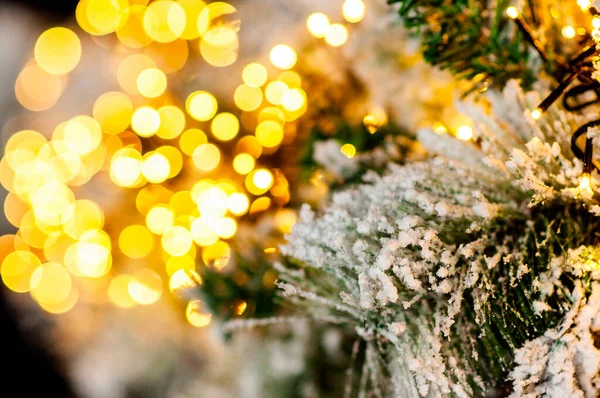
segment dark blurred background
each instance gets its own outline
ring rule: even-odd
[[[51,355],[51,348],[48,343],[47,326],[38,324],[34,325],[24,324],[22,310],[11,304],[10,293],[0,281],[0,350],[2,354],[3,382],[3,390],[2,397],[12,391],[11,396],[37,396],[43,394],[50,397],[75,397],[67,380],[61,363]],[[33,15],[49,25],[58,24],[73,17],[77,3],[77,0],[0,0],[0,15],[5,12],[19,10],[25,13]],[[2,37],[1,40],[10,40],[10,37]],[[2,234],[14,231],[0,231]]]

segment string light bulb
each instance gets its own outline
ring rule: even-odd
[[[509,18],[514,19],[518,18],[519,14],[519,13],[516,7],[512,6],[511,6],[506,9],[506,14]]]
[[[461,140],[466,141],[470,140],[473,136],[473,128],[467,125],[462,125],[464,126],[461,126],[457,129],[456,134],[457,138]]]
[[[564,38],[565,37],[567,39],[571,39],[575,37],[576,33],[575,29],[572,26],[568,25],[563,27],[561,32]]]
[[[534,120],[539,120],[542,114],[542,110],[539,108],[537,108],[532,111],[531,115]]]
[[[581,177],[579,185],[579,190],[587,192],[591,194],[592,193],[591,182],[591,178],[590,174],[586,173],[583,173]]]

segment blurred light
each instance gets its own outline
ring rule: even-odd
[[[575,29],[571,26],[568,25],[563,27],[561,32],[564,38],[565,37],[567,39],[571,39],[575,37],[576,33]]]
[[[207,143],[207,138],[205,134],[201,130],[197,129],[187,129],[181,136],[179,140],[179,145],[183,153],[189,156],[192,156],[195,149],[200,145]]]
[[[163,248],[167,253],[173,256],[181,256],[186,254],[190,249],[192,245],[192,237],[189,231],[185,228],[181,226],[175,226],[165,231],[163,235],[161,240]]]
[[[21,250],[13,249],[14,251],[4,257],[0,270],[1,277],[5,285],[12,291],[19,293],[24,293],[30,291],[30,279],[32,274],[41,263],[38,257],[34,254],[30,252],[28,247],[23,244]],[[26,248],[28,250],[22,250]]]
[[[153,42],[144,48],[144,53],[152,59],[156,63],[156,67],[167,74],[180,70],[184,66],[188,59],[189,55],[189,49],[188,44],[185,40],[177,39],[176,40],[168,43]]]
[[[15,85],[15,95],[19,103],[26,108],[33,111],[42,111],[50,108],[57,102],[61,95],[63,90],[63,83],[60,77],[50,74],[35,63],[24,68],[18,76]]]
[[[250,155],[246,153],[242,153],[234,157],[233,164],[233,168],[238,174],[245,175],[252,171],[254,167],[255,163],[254,158]]]
[[[158,109],[158,113],[160,117],[160,127],[156,133],[160,138],[167,139],[173,139],[178,137],[182,132],[185,127],[186,120],[184,112],[176,106],[172,105],[167,105]]]
[[[265,95],[267,99],[271,104],[276,105],[280,105],[283,97],[285,93],[289,89],[287,85],[283,82],[279,81],[275,81],[268,84],[265,90]]]
[[[144,156],[141,168],[142,173],[147,180],[151,183],[157,184],[162,182],[166,180],[170,173],[170,165],[168,160],[162,154],[155,152],[151,152],[144,155]]]
[[[119,186],[126,187],[130,187],[136,184],[141,175],[141,155],[136,151],[129,148],[125,148],[116,152],[112,159],[110,169],[110,177],[113,182]]]
[[[184,29],[180,36],[182,39],[189,40],[195,39],[205,32],[198,31],[198,22],[200,15],[208,15],[208,13],[203,13],[204,8],[205,10],[206,5],[203,1],[199,0],[178,0],[178,4],[181,5],[185,12],[186,16],[186,24]]]
[[[269,170],[265,169],[259,169],[252,175],[252,180],[255,186],[260,189],[265,190],[271,187],[273,183],[273,175]]]
[[[273,65],[281,69],[290,69],[295,65],[297,60],[297,56],[295,52],[292,48],[288,46],[283,44],[275,45],[270,52],[270,59]]]
[[[130,225],[121,231],[118,242],[120,250],[128,257],[133,259],[137,259],[145,257],[152,251],[154,244],[154,239],[148,228],[142,225]]]
[[[284,82],[289,88],[300,88],[301,86],[301,79],[300,75],[296,72],[295,71],[287,70],[288,71],[283,71],[277,76],[277,80]]]
[[[585,191],[592,195],[593,192],[591,186],[591,177],[588,173],[584,173],[581,177],[579,185],[579,189],[583,191]]]
[[[138,49],[144,47],[152,42],[152,38],[145,32],[143,24],[144,14],[146,10],[145,5],[137,4],[138,5],[133,5],[124,10],[119,14],[116,31],[116,35],[123,44],[130,48]]]
[[[200,328],[206,326],[210,324],[212,315],[204,309],[204,304],[199,300],[194,300],[189,302],[186,308],[186,317],[188,321],[192,326]]]
[[[206,32],[200,42],[200,52],[205,61],[211,65],[217,67],[222,67],[230,65],[236,61],[238,55],[239,45],[237,34],[235,31],[225,26],[212,27],[208,32]]]
[[[47,30],[41,34],[36,42],[34,51],[35,59],[38,65],[47,72],[52,74],[59,75],[68,73],[76,67],[81,57],[81,44],[77,35],[72,31],[66,28],[60,27],[55,27]]]
[[[463,125],[458,128],[456,132],[456,136],[461,140],[466,141],[470,140],[473,136],[473,128],[467,125]]]
[[[260,157],[262,153],[262,145],[259,143],[257,138],[249,135],[241,138],[237,143],[235,149],[236,153],[247,153],[256,159]]]
[[[212,144],[207,143],[199,146],[194,150],[193,157],[193,163],[199,170],[207,172],[214,170],[220,163],[221,159],[221,155],[218,147]]]
[[[147,8],[144,17],[143,23],[146,33],[155,41],[161,43],[166,43],[174,41],[182,35],[186,27],[186,14],[184,9],[180,4],[173,1],[166,1],[160,0],[151,3]]]
[[[354,23],[360,22],[364,18],[365,12],[365,3],[361,0],[345,0],[343,4],[343,13],[344,19],[349,22]]]
[[[193,118],[199,121],[206,121],[211,119],[216,114],[217,108],[217,101],[213,95],[204,91],[196,91],[189,95],[186,102],[186,110]]]
[[[317,38],[324,38],[327,31],[330,23],[328,18],[325,14],[321,13],[312,13],[308,18],[306,24],[309,31],[313,36]]]
[[[196,288],[202,284],[202,280],[199,274],[195,270],[183,269],[179,269],[172,274],[169,281],[169,288],[171,292],[176,294],[188,289]]]
[[[280,230],[285,234],[289,234],[297,221],[297,215],[293,210],[289,209],[280,209],[275,216],[275,223]]]
[[[167,85],[167,80],[165,74],[160,70],[156,68],[151,68],[145,70],[140,73],[137,79],[137,87],[139,92],[144,96],[148,98],[155,98],[163,94],[166,89]]]
[[[262,87],[266,83],[268,76],[266,68],[262,64],[258,63],[250,63],[243,68],[242,74],[242,78],[245,83],[250,86],[255,87]]]
[[[257,139],[260,144],[265,147],[270,148],[276,147],[278,145],[282,142],[284,135],[283,127],[279,123],[269,120],[260,123],[257,127],[255,133]]]
[[[237,229],[237,225],[234,219],[228,217],[224,217],[217,221],[215,226],[215,230],[219,237],[226,239],[230,238],[235,235]]]
[[[293,112],[299,110],[304,105],[305,101],[305,94],[301,89],[296,88],[285,91],[281,99],[281,106],[288,111]]]
[[[539,120],[542,114],[542,110],[539,108],[537,108],[532,111],[531,115],[534,120]]]
[[[271,205],[272,202],[270,198],[266,197],[260,197],[255,200],[250,207],[250,212],[249,210],[250,215],[253,215],[260,212],[268,210]]]
[[[104,35],[115,31],[118,26],[118,18],[120,13],[127,8],[128,4],[127,0],[90,0],[86,1],[80,1],[77,12],[81,6],[81,11],[77,17],[77,20],[80,26],[89,33],[95,35]]]
[[[166,158],[169,164],[169,173],[167,178],[172,178],[178,175],[181,171],[183,167],[183,157],[180,151],[175,147],[167,145],[159,147],[154,151]]]
[[[35,269],[31,276],[30,283],[30,288],[32,296],[38,301],[49,303],[58,303],[64,300],[68,297],[72,287],[72,280],[71,276],[64,266],[54,263],[46,262]]]
[[[249,205],[249,201],[246,195],[242,193],[234,193],[229,196],[227,203],[228,208],[230,212],[236,215],[241,215],[245,214],[248,209]]]
[[[225,242],[221,241],[217,241],[204,249],[202,255],[202,259],[205,265],[212,267],[219,270],[226,266],[230,259],[231,255],[231,251],[230,246]]]
[[[512,19],[516,19],[519,15],[519,13],[515,6],[511,6],[506,9],[506,13],[508,17]]]
[[[128,283],[128,292],[131,298],[137,303],[143,305],[149,305],[157,301],[162,296],[162,281],[160,276],[155,272],[147,268],[136,270],[136,272],[131,276],[131,278]]]
[[[149,230],[155,234],[161,235],[167,230],[173,226],[174,222],[174,218],[173,214],[167,206],[159,205],[154,207],[147,213],[146,218],[146,224]]]
[[[195,270],[195,260],[192,256],[188,255],[182,255],[184,256],[169,257],[166,263],[166,271],[169,276],[171,276],[179,270]]]
[[[434,132],[439,135],[439,134],[443,134],[447,133],[447,129],[442,123],[438,122],[433,125]]]
[[[383,126],[389,121],[386,114],[382,109],[376,108],[370,113],[364,116],[363,120],[363,124],[370,134],[373,134],[379,130]]]
[[[235,115],[227,112],[223,112],[216,115],[212,121],[211,126],[211,131],[215,138],[222,141],[229,141],[237,135],[239,131],[239,122]]]
[[[343,145],[342,146],[340,149],[342,154],[348,158],[352,158],[354,157],[356,153],[356,149],[354,146],[354,145],[348,143]]]
[[[144,137],[149,137],[155,134],[160,126],[160,116],[158,112],[154,109],[150,107],[145,106],[137,109],[133,114],[131,124],[133,129],[139,136]]]
[[[577,3],[582,10],[582,11],[586,11],[591,7],[592,3],[592,1],[590,0],[577,0]]]
[[[133,54],[126,57],[119,65],[117,71],[117,77],[119,85],[130,94],[137,95],[141,95],[137,87],[137,80],[141,72],[147,69],[154,68],[156,67],[156,63],[149,57],[143,54]]]
[[[136,303],[131,297],[128,290],[129,283],[131,282],[132,278],[130,275],[119,275],[114,278],[111,281],[108,288],[108,296],[111,302],[118,307],[125,309],[134,307]]]
[[[210,221],[202,217],[197,217],[191,224],[190,231],[193,239],[198,245],[203,247],[211,245],[217,241],[219,237],[213,228]]]
[[[248,85],[244,84],[237,87],[234,93],[234,101],[236,105],[242,110],[248,112],[253,111],[259,108],[262,102],[263,98],[263,94],[261,88],[255,87]]]
[[[128,96],[118,92],[108,92],[99,97],[94,104],[93,109],[93,117],[99,122],[103,132],[110,134],[117,134],[125,130],[130,125],[133,112],[133,105]]]
[[[346,42],[348,34],[347,29],[343,25],[339,24],[331,24],[328,29],[325,37],[325,41],[330,45],[336,47],[343,45]]]

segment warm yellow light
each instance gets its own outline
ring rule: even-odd
[[[2,263],[0,270],[0,274],[5,285],[11,290],[18,293],[24,293],[30,291],[30,279],[32,274],[41,263],[41,262],[37,256],[29,251],[29,247],[23,242],[22,246],[22,250],[13,251],[7,254]]]
[[[137,259],[145,257],[152,251],[154,244],[154,238],[148,229],[142,225],[129,225],[119,234],[119,247],[125,256],[133,259]]]
[[[162,281],[160,276],[154,271],[148,268],[144,268],[136,271],[131,277],[128,283],[128,292],[131,298],[137,303],[143,305],[149,305],[155,303],[162,296]]]
[[[267,80],[268,76],[266,68],[262,64],[258,63],[250,63],[243,68],[242,74],[242,78],[245,83],[250,86],[255,87],[260,87],[264,85]]]
[[[129,97],[122,93],[116,92],[108,92],[99,97],[94,104],[93,109],[93,117],[100,123],[103,132],[110,134],[117,134],[125,130],[130,125],[133,112],[133,105]]]
[[[133,150],[126,150],[119,150],[112,158],[110,169],[110,177],[113,182],[119,186],[126,187],[130,187],[135,185],[141,177],[141,155]]]
[[[273,47],[270,53],[270,59],[273,65],[281,69],[290,69],[296,64],[297,58],[296,52],[292,48],[287,45],[280,44]]]
[[[600,29],[600,17],[597,17],[597,16],[592,19],[592,25],[594,29]]]
[[[97,121],[87,116],[78,116],[67,122],[64,126],[62,137],[68,149],[80,155],[88,154],[95,150],[100,145],[102,137],[101,128]]]
[[[216,222],[215,227],[215,231],[221,238],[226,239],[230,238],[235,234],[237,227],[236,221],[229,217],[224,217]]]
[[[195,260],[192,256],[188,255],[183,255],[185,256],[169,257],[166,263],[166,271],[169,276],[173,275],[176,271],[181,270],[195,270]]]
[[[116,306],[124,309],[133,307],[137,304],[130,296],[128,291],[128,287],[129,283],[133,278],[129,275],[119,275],[112,279],[108,288],[108,296],[111,302]]]
[[[582,10],[583,11],[588,11],[592,4],[592,1],[590,0],[577,0],[577,3]]]
[[[345,0],[343,4],[343,13],[344,19],[349,22],[354,23],[360,22],[364,18],[365,12],[365,3],[361,0]]]
[[[204,304],[199,300],[194,300],[189,302],[186,308],[186,317],[189,323],[193,326],[199,328],[204,327],[210,324],[212,315],[204,309]]]
[[[240,215],[245,214],[248,209],[249,205],[249,201],[246,195],[242,193],[234,193],[229,196],[227,203],[228,208],[230,212],[236,215]]]
[[[137,79],[137,87],[140,93],[144,96],[148,98],[155,98],[163,94],[166,89],[167,85],[167,80],[166,76],[160,69],[154,68],[150,68],[142,71],[139,75]]]
[[[195,288],[202,284],[202,280],[199,274],[195,270],[183,269],[179,269],[173,273],[169,281],[169,288],[171,292],[176,294],[188,289]]]
[[[531,115],[534,120],[539,120],[542,114],[542,110],[539,108],[537,108],[532,111]]]
[[[470,140],[473,136],[473,128],[467,125],[463,125],[458,128],[456,132],[456,136],[461,140],[466,141]]]
[[[144,15],[146,9],[145,5],[136,4],[128,7],[119,14],[116,30],[116,34],[120,41],[127,47],[137,49],[145,47],[153,41],[147,34],[144,29],[143,23]]]
[[[119,26],[119,16],[128,6],[128,0],[83,0],[79,2],[76,12],[76,17],[80,26],[89,33],[95,35],[104,35],[115,31]]]
[[[217,102],[214,96],[210,93],[203,91],[196,91],[189,95],[186,102],[186,111],[195,119],[201,121],[206,121],[211,119],[217,112]]]
[[[206,143],[208,144],[203,144],[197,147],[194,151],[192,160],[195,166],[200,170],[206,172],[212,171],[219,165],[221,160],[221,156],[219,148],[212,144]]]
[[[217,114],[212,121],[211,126],[211,131],[215,138],[222,141],[229,141],[237,135],[239,131],[239,122],[236,116],[232,114],[227,112]]]
[[[265,90],[265,95],[267,99],[271,104],[276,105],[280,105],[284,95],[288,90],[288,86],[283,82],[279,81],[275,81],[268,84]]]
[[[216,67],[222,67],[230,65],[236,61],[238,55],[239,43],[236,31],[226,26],[215,26],[205,33],[200,43],[200,53],[206,62]]]
[[[160,116],[158,112],[154,109],[150,107],[145,106],[139,108],[133,113],[132,120],[131,124],[133,129],[139,136],[144,137],[150,137],[156,133],[160,126]]]
[[[156,133],[160,138],[167,139],[173,139],[178,137],[182,132],[184,130],[186,121],[184,112],[176,106],[172,105],[167,105],[157,109],[160,117],[160,127]]]
[[[72,287],[72,277],[64,266],[55,263],[47,262],[37,267],[31,276],[30,283],[30,288],[32,296],[38,301],[51,304],[63,301],[68,297]]]
[[[511,6],[506,9],[506,13],[509,18],[514,19],[518,18],[519,14],[519,13],[516,7],[512,6]]]
[[[35,59],[38,65],[47,72],[52,74],[59,75],[68,73],[76,67],[81,57],[81,44],[77,35],[72,31],[66,28],[60,27],[56,27],[47,30],[40,35],[35,45],[34,51]]]
[[[265,169],[257,169],[253,176],[252,180],[255,186],[260,189],[265,190],[269,188],[273,183],[273,175],[269,170]]]
[[[146,224],[149,230],[153,233],[158,235],[162,235],[165,231],[172,227],[174,223],[174,217],[172,212],[167,206],[163,205],[158,205],[149,210],[146,216]]]
[[[589,193],[592,193],[591,182],[591,177],[588,173],[584,173],[581,177],[579,185],[579,189],[583,191],[585,191]]]
[[[328,29],[325,36],[325,41],[330,45],[334,47],[338,47],[342,45],[346,42],[348,35],[347,29],[343,25],[339,24],[331,24]]]
[[[576,30],[571,26],[567,25],[562,28],[562,34],[566,39],[570,39],[574,38],[576,34]]]
[[[233,163],[233,168],[238,174],[245,175],[252,171],[254,167],[255,162],[254,158],[250,155],[246,153],[241,153],[234,158]]]
[[[164,232],[161,242],[164,250],[169,254],[173,256],[181,256],[187,253],[191,249],[192,245],[192,237],[189,231],[185,228],[181,226],[174,226]]]
[[[209,219],[210,218],[198,217],[191,223],[190,230],[192,238],[198,245],[204,247],[209,246],[213,244],[217,241],[219,237],[214,228],[214,221]]]
[[[210,13],[205,12],[206,5],[203,1],[199,0],[178,0],[178,2],[183,8],[185,12],[186,16],[186,26],[180,37],[186,40],[190,40],[198,38],[204,31],[200,32],[198,29],[198,21],[201,14],[204,18],[208,18]]]
[[[182,152],[189,156],[192,156],[195,149],[200,145],[207,143],[207,138],[205,133],[198,129],[187,129],[181,136],[179,140],[179,145]]]
[[[356,149],[354,146],[354,145],[348,143],[343,145],[342,145],[340,149],[341,153],[348,158],[352,158],[354,157],[356,153]]]
[[[260,123],[256,128],[255,135],[259,143],[263,146],[269,148],[275,147],[281,143],[284,137],[284,133],[282,125],[274,121],[270,120],[267,120]]]
[[[238,86],[234,93],[234,101],[236,105],[242,110],[248,112],[253,111],[259,108],[262,102],[263,98],[263,94],[260,88],[251,86],[246,84]]]
[[[298,111],[304,105],[305,101],[305,95],[303,89],[296,88],[285,91],[281,99],[281,104],[285,110],[292,112]]]
[[[157,152],[151,152],[145,155],[142,163],[141,168],[142,173],[147,180],[151,183],[160,183],[164,181],[169,177],[170,171],[170,164],[167,158],[163,155]]]
[[[139,95],[140,93],[137,87],[137,79],[140,73],[145,70],[151,68],[156,67],[156,63],[148,56],[144,54],[133,54],[126,57],[119,65],[117,71],[117,79],[120,86],[130,94]]]
[[[42,111],[50,108],[57,102],[61,95],[64,87],[64,81],[58,76],[50,74],[44,70],[38,65],[33,63],[23,69],[17,78],[15,85],[15,95],[20,104],[26,108],[33,111]]]
[[[321,13],[312,13],[308,18],[306,24],[309,31],[313,36],[317,38],[324,38],[327,31],[330,23],[328,18],[325,14]]]
[[[160,0],[151,3],[146,10],[143,21],[144,29],[148,35],[157,42],[164,43],[173,42],[182,35],[186,27],[186,14],[184,8],[178,3],[174,1],[166,1]]]
[[[443,134],[447,133],[447,128],[441,123],[438,122],[433,125],[434,132],[437,134]]]
[[[231,251],[230,247],[226,242],[222,241],[217,241],[211,245],[205,248],[202,253],[202,259],[205,265],[212,268],[221,269],[226,266],[230,259],[231,255]]]

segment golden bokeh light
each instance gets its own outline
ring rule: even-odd
[[[214,229],[214,224],[210,219],[199,217],[194,220],[191,225],[190,229],[192,237],[194,241],[198,245],[203,247],[212,245],[217,241],[219,237],[217,233]]]
[[[167,85],[167,80],[166,76],[160,69],[154,68],[150,68],[142,71],[139,75],[137,79],[137,87],[139,92],[144,96],[148,98],[155,98],[163,94],[166,89]]]
[[[77,35],[69,29],[62,27],[55,27],[47,30],[40,35],[35,45],[34,51],[35,59],[38,65],[47,72],[51,74],[60,75],[71,72],[77,65],[81,57],[81,44]]]
[[[242,78],[245,84],[252,87],[262,87],[266,83],[268,76],[267,70],[262,64],[258,63],[250,63],[243,68],[242,74]]]
[[[239,47],[239,43],[236,31],[226,26],[216,26],[205,33],[200,42],[200,52],[205,61],[211,65],[217,67],[223,67],[233,64],[237,59]]]
[[[232,214],[237,215],[242,215],[246,213],[249,207],[249,202],[248,198],[245,194],[241,193],[233,193],[228,197],[227,204],[229,210]]]
[[[150,152],[144,155],[141,167],[141,171],[145,178],[151,183],[157,184],[162,182],[166,180],[169,176],[170,172],[170,164],[166,157],[160,153],[156,152]]]
[[[161,43],[166,43],[174,41],[181,37],[186,27],[186,13],[184,9],[178,2],[162,0],[152,2],[148,7],[144,15],[143,22],[144,29],[147,35],[155,41]]]
[[[339,24],[331,24],[328,29],[325,36],[325,41],[330,45],[334,47],[338,47],[344,44],[348,37],[348,31],[343,25]]]
[[[146,224],[149,230],[153,233],[158,235],[162,235],[167,230],[174,225],[174,216],[172,212],[167,205],[159,205],[154,207],[147,213],[146,218]]]
[[[113,156],[110,167],[110,179],[117,185],[123,187],[132,187],[138,182],[141,176],[142,157],[140,153],[133,149],[129,148],[123,148],[115,153]]]
[[[267,99],[271,104],[276,105],[280,105],[283,97],[286,92],[290,88],[283,82],[279,81],[275,81],[268,84],[265,90],[265,95]]]
[[[176,294],[180,292],[200,286],[202,284],[202,280],[199,274],[195,270],[185,269],[179,269],[172,274],[169,280],[169,289],[171,292]]]
[[[51,304],[56,303],[60,303],[68,298],[72,285],[72,280],[71,276],[65,267],[59,264],[47,262],[37,267],[30,277],[30,288],[31,294],[37,301]]]
[[[313,36],[317,38],[321,38],[325,37],[325,35],[328,29],[330,24],[329,19],[325,14],[321,13],[312,13],[308,18],[306,24],[309,31]]]
[[[467,141],[474,137],[473,136],[474,132],[472,127],[468,125],[463,125],[458,128],[456,132],[456,135],[460,140]]]
[[[236,232],[237,228],[237,224],[236,224],[235,220],[229,217],[225,217],[218,220],[215,224],[215,231],[219,236],[219,237],[224,239],[228,239],[234,236]]]
[[[274,46],[270,52],[269,56],[272,64],[280,69],[290,69],[296,64],[297,58],[296,52],[289,46],[284,44],[279,44]]]
[[[199,328],[208,326],[210,324],[212,316],[210,312],[206,311],[204,303],[200,300],[194,300],[189,302],[186,308],[186,317],[189,323],[193,326]]]
[[[306,95],[303,90],[298,88],[296,88],[285,91],[281,99],[281,104],[285,110],[292,112],[297,111],[303,107],[306,101]]]
[[[121,61],[117,70],[117,80],[122,89],[131,94],[136,95],[140,95],[137,84],[137,79],[142,71],[156,67],[155,61],[147,55],[141,54],[131,54]]]
[[[147,106],[143,106],[135,110],[132,116],[131,124],[133,129],[135,133],[142,137],[149,137],[155,134],[158,130],[160,126],[160,114],[153,108]]]
[[[212,121],[211,126],[211,131],[214,137],[221,141],[229,141],[235,137],[238,134],[240,125],[238,120],[236,116],[232,114],[227,112],[223,112],[216,115]]]
[[[256,137],[259,143],[263,146],[269,148],[275,147],[281,143],[284,137],[284,133],[282,125],[274,121],[270,120],[266,120],[258,125],[255,132]]]
[[[167,178],[172,178],[178,175],[181,171],[183,167],[183,157],[180,151],[176,147],[165,145],[157,148],[155,152],[160,154],[166,158],[169,164],[169,173]]]
[[[365,3],[361,0],[345,0],[343,4],[343,15],[345,20],[352,23],[356,23],[361,21],[364,17],[365,13]]]
[[[15,85],[15,94],[19,103],[26,108],[33,111],[42,111],[51,108],[59,99],[62,93],[64,85],[61,77],[48,73],[35,63],[25,67],[18,76]]]
[[[193,157],[193,163],[198,169],[202,171],[207,172],[211,171],[218,167],[221,161],[221,154],[219,148],[212,144],[208,143],[200,145],[194,150]]]
[[[12,252],[5,256],[0,269],[0,274],[5,285],[11,290],[18,293],[24,293],[30,291],[30,278],[33,273],[41,263],[40,259],[34,254],[27,250],[19,250],[15,247]]]
[[[234,101],[237,107],[244,111],[250,112],[255,110],[259,108],[262,102],[263,98],[263,94],[260,88],[251,86],[246,84],[238,86],[234,93]]]
[[[186,110],[193,118],[199,121],[207,121],[214,117],[217,111],[217,101],[213,95],[204,91],[196,91],[189,95],[186,101]]]
[[[179,270],[195,270],[195,266],[196,266],[194,257],[187,255],[182,255],[184,256],[169,257],[166,263],[166,269],[167,275],[171,276]]]
[[[252,171],[255,165],[255,160],[250,154],[242,153],[234,157],[233,163],[233,167],[236,172],[241,175],[245,175]]]
[[[154,239],[148,228],[142,225],[130,225],[121,231],[118,242],[121,252],[126,256],[132,259],[137,259],[146,257],[152,250],[154,245]]]
[[[130,125],[133,112],[133,105],[129,97],[122,93],[116,92],[108,92],[99,97],[94,104],[93,109],[93,117],[99,122],[103,132],[110,134],[117,134],[124,131]]]
[[[158,109],[158,113],[160,117],[160,126],[156,134],[158,137],[165,139],[173,139],[178,137],[184,130],[186,122],[184,112],[176,106],[171,105],[167,105]]]
[[[134,272],[127,284],[127,289],[130,296],[137,304],[144,305],[149,305],[154,303],[159,300],[162,294],[163,285],[161,277],[153,270],[146,268],[142,268]]]
[[[195,39],[201,36],[205,31],[200,32],[198,29],[199,22],[198,21],[202,13],[202,19],[208,19],[208,13],[203,12],[206,6],[204,2],[200,0],[178,0],[178,4],[181,5],[185,12],[186,16],[186,23],[185,27],[180,36],[182,39],[189,40]]]
[[[132,280],[132,276],[124,274],[123,275],[119,275],[112,279],[109,285],[108,290],[108,296],[110,301],[115,305],[120,308],[126,309],[131,308],[137,305],[130,295],[128,290],[129,284]]]
[[[199,146],[208,142],[206,134],[202,131],[198,129],[188,129],[183,133],[179,139],[179,145],[183,153],[189,156],[193,156],[194,150]]]
[[[116,35],[123,44],[130,48],[137,49],[145,47],[152,42],[152,38],[147,34],[144,28],[144,14],[146,11],[146,6],[138,4],[136,5],[131,5],[120,13],[117,22]]]
[[[163,248],[167,253],[173,256],[183,256],[189,251],[193,244],[192,240],[192,236],[189,231],[185,228],[181,226],[175,226],[166,230],[162,236],[162,240],[161,240]]]
[[[204,249],[202,255],[202,259],[205,265],[211,267],[215,268],[220,270],[225,267],[228,263],[230,259],[231,255],[231,251],[230,247],[226,242],[222,241],[217,241]]]
[[[349,143],[342,145],[340,149],[341,153],[348,158],[352,158],[354,157],[356,153],[356,149],[355,146]]]

